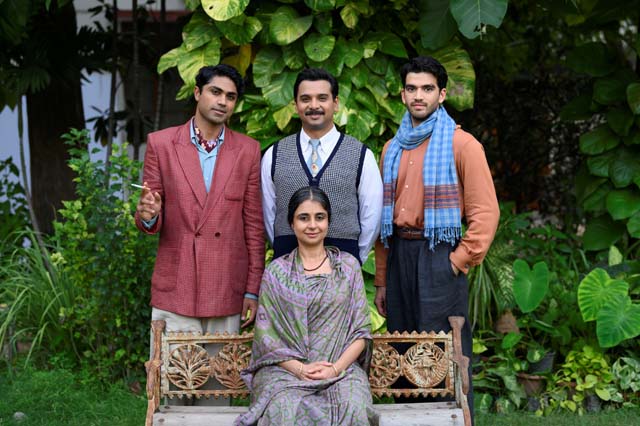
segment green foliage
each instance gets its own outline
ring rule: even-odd
[[[129,194],[129,182],[138,180],[141,163],[129,159],[126,146],[115,145],[108,170],[102,160],[91,161],[86,147],[89,141],[87,131],[72,130],[62,138],[69,144],[71,157],[69,164],[77,175],[75,179],[77,199],[64,202],[64,207],[58,211],[60,220],[55,223],[55,238],[59,247],[58,255],[63,259],[65,272],[76,287],[79,295],[75,303],[65,308],[63,313],[69,326],[83,341],[83,362],[93,365],[104,378],[114,375],[123,377],[134,371],[140,374],[140,364],[148,358],[149,285],[157,241],[155,237],[143,236],[135,227],[133,215],[138,194]],[[104,186],[108,175],[110,186]]]
[[[19,173],[18,169],[10,157],[0,162],[0,257],[4,257],[4,251],[10,249],[9,239],[11,234],[18,230],[24,229],[28,222],[28,210],[27,203],[22,186],[18,183]]]
[[[640,360],[632,357],[619,357],[614,363],[612,367],[612,373],[617,386],[620,390],[622,394],[623,402],[625,406],[638,406],[640,403]]]
[[[545,262],[539,262],[534,265],[533,270],[530,269],[528,264],[524,260],[518,259],[513,263],[514,274],[513,291],[516,302],[523,313],[527,313],[532,311],[538,307],[546,295],[549,288],[549,273],[548,268]]]
[[[593,215],[587,224],[584,240],[584,249],[596,251],[605,249],[619,241],[632,244],[634,239],[640,238],[637,223],[640,219],[640,135],[640,127],[634,117],[640,110],[640,77],[630,69],[625,54],[633,55],[637,60],[637,53],[633,51],[621,35],[617,35],[615,43],[589,42],[579,46],[567,56],[567,65],[578,72],[587,74],[592,77],[592,95],[590,100],[583,95],[565,109],[565,119],[582,119],[590,117],[599,125],[580,137],[580,150],[584,155],[587,168],[578,176],[576,183],[579,204]],[[610,25],[621,25],[615,18],[607,16]],[[583,19],[595,19],[595,15],[590,12]],[[617,42],[620,46],[619,51],[615,46]]]
[[[378,312],[374,302],[376,292],[376,288],[373,283],[375,275],[375,259],[374,252],[372,249],[367,259],[362,266],[362,270],[365,282],[365,288],[368,301],[373,333],[384,333],[386,330],[386,319],[381,315]]]
[[[232,64],[249,77],[247,95],[239,102],[234,120],[236,126],[249,135],[261,141],[263,149],[298,128],[292,103],[294,79],[303,67],[323,67],[336,76],[340,85],[340,106],[334,121],[343,130],[366,143],[377,153],[393,134],[405,109],[398,96],[400,92],[399,67],[411,56],[418,54],[431,54],[443,62],[449,73],[447,104],[460,111],[473,107],[475,74],[469,57],[458,40],[458,27],[464,36],[476,37],[485,25],[500,26],[508,0],[484,0],[480,2],[457,1],[385,2],[337,2],[333,0],[250,1],[246,0],[202,0],[200,8],[196,8],[196,2],[189,3],[194,12],[183,32],[183,45],[164,54],[158,65],[158,73],[176,66],[184,83],[177,95],[177,99],[186,99],[193,92],[195,74],[201,66],[220,62]],[[446,17],[445,24],[440,24],[440,17]],[[461,21],[457,26],[454,16]]]
[[[608,359],[604,354],[589,346],[585,346],[578,350],[573,350],[567,356],[563,365],[553,376],[555,385],[567,386],[573,383],[571,394],[567,393],[565,398],[558,398],[550,401],[551,409],[560,408],[569,410],[573,412],[584,413],[584,402],[586,397],[597,395],[601,400],[608,401],[617,392],[613,383],[613,376]]]
[[[629,283],[623,279],[612,279],[604,269],[596,268],[587,275],[580,283],[578,290],[578,301],[582,315],[585,321],[596,321],[596,328],[599,345],[605,348],[616,346],[624,340],[633,338],[640,335],[640,304],[634,303],[629,294]]]
[[[55,251],[55,247],[40,248],[34,235],[30,230],[14,233],[13,251],[4,256],[0,265],[0,275],[3,283],[0,289],[0,303],[7,306],[0,313],[0,347],[7,343],[14,347],[19,341],[31,346],[24,363],[29,363],[33,354],[43,361],[48,350],[52,353],[65,353],[74,358],[81,356],[76,351],[76,337],[73,328],[69,326],[63,312],[76,303],[79,290],[66,273],[62,264],[62,260],[58,254],[49,255]]]

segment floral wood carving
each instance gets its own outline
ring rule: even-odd
[[[418,387],[429,388],[433,387],[440,383],[447,375],[449,367],[449,361],[443,350],[437,345],[426,342],[414,345],[407,350],[404,355],[403,374],[406,378]]]
[[[377,388],[386,388],[397,380],[401,373],[401,357],[395,348],[386,343],[380,343],[374,345],[370,369],[369,380],[372,387]]]
[[[211,375],[215,377],[219,382],[229,389],[241,389],[245,387],[244,382],[240,376],[240,371],[247,368],[251,355],[251,349],[245,345],[241,344],[228,343],[218,352],[217,356],[211,358]]]
[[[167,370],[167,375],[171,383],[181,389],[190,390],[196,389],[203,385],[208,379],[210,373],[208,352],[205,349],[197,345],[187,344],[189,345],[181,345],[174,349],[171,353]]]

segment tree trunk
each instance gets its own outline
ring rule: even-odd
[[[27,94],[27,106],[32,194],[35,212],[41,230],[46,233],[51,233],[53,229],[52,223],[57,209],[61,207],[61,201],[75,198],[73,179],[74,175],[67,164],[68,158],[67,148],[59,137],[72,127],[81,129],[85,126],[81,88],[80,71],[71,65],[76,62],[64,54],[64,49],[60,49],[55,52],[48,52],[50,67],[51,83],[42,91]],[[47,12],[43,10],[35,20],[34,26],[39,26],[43,32],[55,39],[59,46],[75,45],[72,39],[76,37],[76,17],[72,2],[64,7]],[[75,51],[69,55],[76,55]]]

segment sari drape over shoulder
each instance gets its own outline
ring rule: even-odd
[[[251,363],[243,373],[243,378],[251,392],[251,404],[249,411],[236,419],[235,425],[377,425],[379,420],[373,408],[367,372],[372,347],[370,318],[360,266],[357,260],[348,253],[328,248],[332,270],[331,274],[305,275],[296,250],[273,261],[267,268],[263,276],[255,327]],[[319,361],[336,362],[346,348],[358,339],[365,339],[365,348],[359,358],[336,378],[310,381],[302,380],[278,365],[283,361],[298,360],[304,363]]]

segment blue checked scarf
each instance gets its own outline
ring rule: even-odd
[[[388,238],[393,234],[393,216],[397,178],[402,150],[410,150],[416,148],[426,139],[431,136],[424,160],[423,169],[424,197],[424,235],[429,241],[429,246],[432,251],[439,242],[447,242],[453,245],[461,237],[461,219],[459,205],[458,181],[453,152],[453,135],[456,125],[454,121],[447,113],[444,107],[440,106],[429,118],[414,129],[409,112],[405,112],[398,131],[390,143],[385,155],[383,166],[384,197],[381,230],[381,240],[388,248]]]

